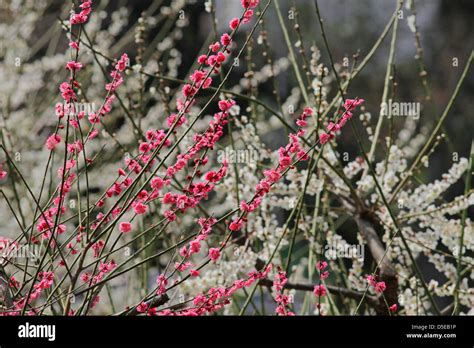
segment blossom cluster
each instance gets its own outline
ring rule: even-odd
[[[321,144],[324,144],[334,137],[336,132],[341,130],[343,126],[347,123],[347,121],[351,119],[353,115],[352,111],[357,107],[364,103],[364,99],[346,99],[344,103],[344,111],[342,115],[336,123],[330,121],[327,127],[327,133],[323,131],[319,137]]]
[[[276,294],[275,299],[278,305],[275,311],[277,315],[289,316],[293,316],[296,314],[286,308],[290,302],[289,296],[283,293],[283,289],[288,280],[284,271],[280,269],[278,269],[275,275],[273,283],[273,287]]]

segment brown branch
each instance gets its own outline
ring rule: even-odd
[[[327,285],[326,287],[328,291],[332,294],[339,294],[345,297],[353,299],[359,301],[363,299],[370,305],[375,308],[378,306],[379,302],[378,297],[366,294],[364,298],[364,292],[361,292],[344,288],[331,285]],[[303,291],[314,291],[314,285],[309,284],[289,283],[289,282],[284,285],[284,288],[289,289],[293,289]],[[264,286],[273,287],[273,281],[269,279],[261,279],[259,283]]]
[[[392,263],[388,257],[384,247],[374,227],[374,223],[370,221],[370,217],[365,217],[361,214],[355,216],[355,220],[363,237],[366,242],[369,249],[378,266],[380,280],[385,282],[386,288],[384,295],[386,300],[389,305],[396,304],[398,301],[398,280],[397,275]],[[383,297],[380,295],[378,306],[376,306],[376,312],[380,315],[388,315],[388,309]]]
[[[145,302],[148,306],[148,309],[155,308],[164,304],[168,302],[169,298],[167,294],[163,294],[163,295],[154,298],[150,300]],[[135,307],[129,310],[126,314],[127,315],[134,316],[138,314],[140,314],[138,313],[136,305]]]
[[[452,315],[452,314],[454,310],[455,306],[454,302],[452,302],[452,303],[448,305],[443,309],[441,311],[441,315],[444,316],[448,316]]]
[[[2,304],[7,308],[11,308],[13,304],[13,301],[10,290],[9,279],[5,272],[3,268],[4,267],[0,265],[0,304]]]

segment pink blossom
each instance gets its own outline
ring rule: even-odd
[[[244,13],[243,23],[248,23],[252,17],[254,13],[253,10],[249,9]]]
[[[237,219],[231,222],[229,226],[229,229],[232,231],[237,231],[241,230],[243,223],[243,221],[241,219],[237,218]]]
[[[284,148],[280,148],[279,151],[279,165],[283,168],[285,168],[289,166],[292,162],[291,158],[288,154],[286,150]]]
[[[129,62],[129,59],[127,54],[125,52],[121,57],[117,64],[116,63],[115,69],[116,69],[121,72],[123,72],[126,68]]]
[[[54,150],[55,147],[61,142],[62,138],[59,134],[53,134],[47,139],[46,143],[46,147],[50,150]]]
[[[140,215],[141,214],[145,214],[147,211],[148,207],[142,203],[140,202],[136,204],[134,208],[135,213]]]
[[[119,224],[119,228],[120,232],[125,233],[127,233],[131,231],[131,223],[129,222],[122,222]]]
[[[385,282],[381,281],[383,282],[377,282],[375,286],[375,288],[376,292],[381,293],[385,291],[386,287]]]
[[[368,283],[372,286],[375,286],[376,284],[375,278],[371,275],[368,275],[367,278]]]
[[[226,57],[224,53],[222,52],[218,52],[217,56],[216,57],[216,61],[219,63],[223,63],[226,59]]]
[[[351,110],[358,106],[359,106],[364,103],[365,100],[360,98],[358,99],[345,99],[344,108],[347,109]]]
[[[142,142],[141,144],[140,142],[139,148],[139,152],[142,153],[146,153],[150,151],[151,147],[151,145],[150,144],[146,142]]]
[[[205,79],[203,85],[202,83],[202,88],[205,89],[209,88],[212,82],[212,78],[208,77],[209,78]]]
[[[190,262],[185,262],[181,263],[177,262],[175,263],[175,267],[179,272],[183,272],[185,271],[189,268],[193,266],[194,265]]]
[[[97,137],[98,133],[99,133],[97,129],[96,129],[91,132],[90,133],[88,139],[92,140],[93,139],[96,137]]]
[[[82,68],[82,64],[80,62],[70,61],[66,64],[66,68],[69,70],[74,71],[78,71]]]
[[[219,50],[220,46],[219,42],[214,42],[216,43],[211,44],[209,47],[210,50],[214,53],[215,53]]]
[[[231,100],[220,100],[218,103],[219,109],[222,111],[226,111],[230,109],[234,104],[235,106],[235,101]]]
[[[158,287],[157,294],[160,295],[164,294],[166,291],[166,286],[168,283],[168,279],[167,281],[166,277],[162,274],[157,277],[157,282],[156,280]]]
[[[158,177],[153,177],[150,183],[150,185],[153,189],[157,189],[158,190],[162,188],[164,184],[164,180]]]
[[[223,46],[228,46],[231,42],[231,36],[230,38],[229,34],[225,33],[221,36],[220,41]]]
[[[306,127],[308,123],[307,122],[307,121],[300,119],[296,121],[296,124],[300,127]]]
[[[322,297],[326,296],[327,292],[327,291],[324,285],[322,284],[315,286],[313,292],[317,297]]]
[[[303,115],[306,117],[310,117],[309,116],[313,115],[314,111],[311,107],[305,107],[303,111]]]
[[[239,20],[238,18],[234,18],[229,22],[229,26],[231,30],[235,30],[238,26],[240,21]]]
[[[216,261],[220,256],[220,252],[218,248],[210,248],[209,251],[209,256],[211,260]]]
[[[195,72],[190,76],[190,80],[196,83],[199,83],[206,75],[204,71],[202,70],[195,70]]]
[[[91,277],[89,273],[85,272],[81,274],[81,280],[85,283],[89,281]]]
[[[320,274],[320,279],[323,280],[328,278],[329,274],[329,272],[327,271],[323,272]]]
[[[74,91],[69,83],[65,82],[63,82],[62,84],[61,82],[59,89],[60,89],[62,98],[66,101],[69,102],[76,99],[76,96]]]
[[[88,115],[88,119],[91,123],[92,124],[96,124],[100,123],[100,119],[99,115],[98,115],[95,113],[91,113]]]
[[[165,204],[172,204],[176,202],[176,198],[171,192],[167,192],[163,197],[162,199],[162,203]]]
[[[264,173],[265,176],[270,183],[274,183],[278,181],[281,177],[280,173],[276,170],[272,169],[273,170],[265,170]]]
[[[328,265],[329,264],[325,261],[318,261],[316,264],[316,268],[320,271],[324,270]]]
[[[146,312],[148,308],[148,306],[145,302],[141,302],[136,308],[137,312],[142,313]]]
[[[197,253],[199,252],[201,248],[201,244],[200,241],[196,240],[194,240],[190,242],[190,249],[193,253]]]
[[[300,161],[307,161],[309,158],[308,153],[306,151],[302,150],[300,151],[299,151],[297,155],[297,159]]]
[[[253,8],[254,8],[258,5],[259,1],[260,0],[241,0],[241,4],[244,9]]]
[[[69,43],[69,47],[76,50],[79,50],[79,46],[77,42],[73,41],[70,41]]]
[[[207,63],[207,56],[205,55],[200,55],[197,60],[199,64],[203,65]]]
[[[173,113],[167,118],[167,123],[168,127],[172,127],[172,125],[176,123],[176,124],[175,127],[179,127],[180,126],[186,122],[186,118],[183,116],[181,116],[179,120],[176,122],[178,114],[177,115]],[[186,85],[184,86],[189,86],[190,88],[190,85]]]
[[[175,213],[171,210],[166,210],[168,211],[165,211],[164,215],[167,219],[167,220],[171,222],[175,221],[177,217]]]
[[[330,138],[330,137],[326,132],[322,132],[319,137],[319,139],[322,146],[324,144],[327,143]]]

